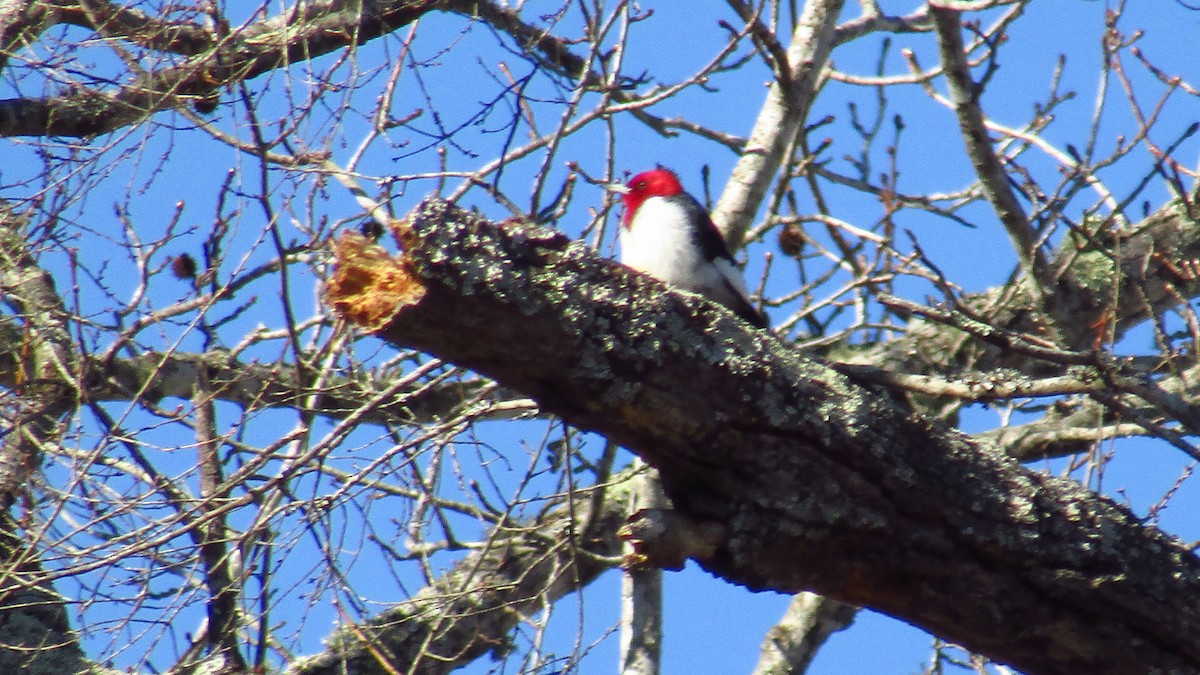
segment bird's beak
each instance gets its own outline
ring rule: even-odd
[[[628,187],[619,183],[608,183],[604,185],[605,189],[609,191],[621,194],[628,194],[630,191]]]

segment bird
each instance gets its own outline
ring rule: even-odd
[[[660,165],[653,169],[637,174],[626,184],[610,184],[608,188],[620,194],[624,207],[619,234],[621,253],[620,262],[634,269],[648,274],[673,287],[699,294],[726,307],[757,328],[766,328],[769,324],[766,316],[752,304],[745,282],[723,237],[706,210],[695,197],[684,190],[676,173]]]

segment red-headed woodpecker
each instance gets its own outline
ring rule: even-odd
[[[635,175],[626,186],[613,185],[612,189],[622,195],[624,210],[620,229],[621,262],[675,287],[700,294],[729,308],[745,320],[760,328],[768,327],[767,318],[751,304],[744,280],[722,236],[704,207],[692,196],[684,191],[676,173],[661,167]]]

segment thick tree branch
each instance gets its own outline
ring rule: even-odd
[[[29,497],[32,478],[40,469],[45,446],[59,442],[64,431],[63,418],[76,408],[80,398],[78,365],[69,329],[68,316],[52,277],[27,250],[26,220],[0,202],[0,299],[24,320],[24,330],[17,345],[21,357],[13,360],[13,389],[21,394],[8,401],[1,398],[0,419],[0,672],[74,672],[81,669],[83,657],[77,636],[70,630],[65,605],[43,572],[40,556],[11,510],[24,497]]]
[[[65,3],[58,9],[57,18],[64,23],[94,29],[106,37],[119,37],[146,48],[187,55],[198,55],[212,48],[218,36],[214,31],[196,22],[184,20],[168,20],[149,15],[135,8],[117,5],[103,0],[77,0],[75,4]]]
[[[663,571],[659,569],[625,569],[622,576],[619,675],[659,675],[661,671],[661,654],[663,635]],[[630,492],[627,513],[634,513],[647,508],[662,508],[667,505],[657,473],[639,460],[634,462],[632,469],[644,471]]]
[[[59,136],[88,137],[109,132],[135,122],[155,112],[180,105],[228,86],[320,55],[365,42],[394,31],[429,12],[444,8],[445,0],[385,0],[369,3],[346,3],[339,0],[320,0],[300,3],[280,15],[254,23],[221,41],[218,46],[181,64],[144,73],[112,93],[83,89],[45,98],[0,99],[0,136]]]
[[[1113,337],[1119,340],[1132,328],[1176,306],[1183,299],[1200,297],[1200,276],[1188,273],[1191,262],[1200,258],[1200,230],[1185,204],[1175,199],[1126,230],[1103,225],[1090,234],[1081,233],[1065,241],[1054,262],[1055,274],[1069,277],[1071,282],[1060,285],[1060,300],[1070,308],[1073,325],[1093,329],[1093,341],[1111,324]],[[982,371],[1016,368],[1030,378],[1062,375],[1060,368],[1031,363],[1029,357],[964,339],[964,334],[940,323],[914,319],[902,338],[873,346],[856,355],[856,363],[888,364],[889,368],[915,373],[960,374],[964,369]],[[965,296],[959,301],[993,325],[1012,332],[1035,336],[1042,333],[1044,322],[1041,312],[1023,295],[1003,286],[984,294]]]
[[[19,38],[28,40],[54,21],[93,28],[106,37],[119,37],[154,50],[191,56],[186,62],[144,72],[111,92],[81,87],[52,97],[0,99],[0,136],[55,136],[88,137],[114,131],[162,110],[183,106],[260,75],[390,34],[433,11],[447,11],[478,19],[511,36],[523,49],[555,71],[588,87],[607,87],[604,76],[589,69],[590,61],[569,50],[569,42],[521,20],[519,13],[485,0],[384,0],[368,3],[348,3],[332,0],[299,3],[273,17],[257,21],[227,36],[217,36],[190,22],[165,20],[97,0],[90,0],[48,15],[32,2],[27,13],[0,5],[0,47],[16,46]],[[664,128],[663,122],[638,109],[631,112],[655,128]],[[631,100],[619,91],[613,93],[617,101]]]
[[[49,24],[49,7],[44,3],[31,0],[0,0],[0,71],[7,67],[9,58],[21,47],[23,42],[28,42]]]
[[[660,283],[608,261],[553,231],[517,225],[502,228],[439,202],[430,202],[397,228],[407,250],[398,261],[352,236],[343,238],[328,300],[344,315],[396,344],[419,348],[487,374],[529,395],[582,428],[597,430],[637,452],[658,470],[680,516],[721,534],[697,561],[722,577],[758,589],[814,592],[879,609],[1018,668],[1041,673],[1200,669],[1200,562],[1185,546],[1075,483],[1028,471],[1000,452],[905,411],[890,399],[746,326],[728,312],[697,297],[665,292]]]

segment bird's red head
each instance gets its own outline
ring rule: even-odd
[[[645,200],[652,197],[669,197],[677,195],[684,191],[676,173],[659,165],[654,169],[635,175],[627,184],[625,189],[622,193],[622,200],[625,208],[622,220],[623,227],[629,228],[634,215]]]

